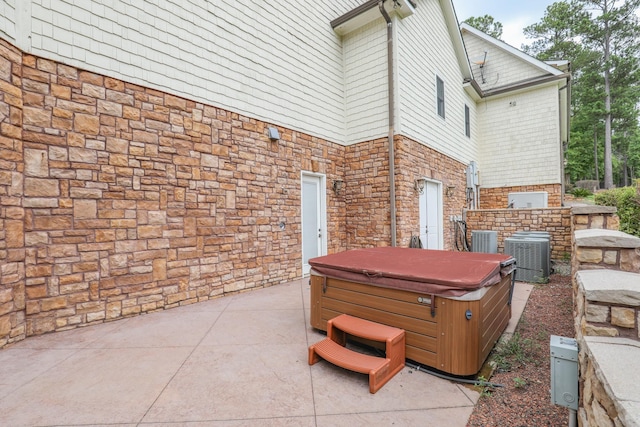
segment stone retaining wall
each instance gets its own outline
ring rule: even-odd
[[[509,193],[520,192],[541,192],[546,191],[548,194],[547,207],[561,207],[563,202],[562,197],[562,184],[557,184],[534,185],[522,186],[518,186],[491,188],[480,187],[480,209],[506,209],[509,203],[508,198]]]
[[[547,208],[543,209],[504,209],[482,210],[465,210],[465,218],[470,240],[473,230],[494,230],[498,232],[498,252],[502,253],[504,249],[504,239],[510,237],[515,231],[548,231],[551,235],[551,258],[557,260],[569,259],[572,250],[571,243],[571,227],[572,223],[571,208]]]
[[[615,230],[593,229],[585,229],[574,232],[575,247],[572,265],[574,276],[574,312],[576,335],[579,347],[580,393],[579,425],[592,427],[613,426],[632,426],[640,424],[638,373],[640,369],[640,239]]]

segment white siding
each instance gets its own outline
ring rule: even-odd
[[[528,63],[504,50],[479,38],[472,34],[463,32],[465,45],[470,61],[474,78],[482,89],[486,91],[548,74],[545,70]],[[481,62],[484,58],[485,49],[487,53],[486,61],[482,70],[477,62]]]
[[[398,23],[398,64],[399,122],[398,131],[443,153],[464,163],[477,159],[475,105],[462,88],[463,78],[439,3],[435,1],[422,1],[418,5],[413,16]],[[445,81],[445,120],[438,116],[436,109],[436,74]],[[471,139],[465,136],[464,104],[469,105],[471,117]]]
[[[0,37],[12,43],[15,43],[16,36],[15,25],[16,15],[15,4],[16,0],[0,0]]]
[[[372,139],[387,135],[388,129],[387,33],[385,20],[381,18],[343,37],[345,74],[346,130],[347,134],[346,143],[350,144]]]
[[[559,130],[559,102],[557,85],[550,85],[546,87],[480,102],[477,107],[480,126],[480,148],[481,156],[479,160],[481,183],[482,187],[492,187],[560,183],[561,177]]]
[[[360,0],[323,0],[299,2],[276,0],[268,2],[249,0],[216,0],[205,2],[197,0],[130,1],[126,0],[31,0],[32,47],[27,51],[86,69],[215,105],[332,140],[344,141],[344,82],[341,40],[331,29],[330,21],[359,5]]]

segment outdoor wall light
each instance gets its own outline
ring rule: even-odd
[[[456,186],[454,185],[450,185],[446,187],[446,195],[449,197],[453,196],[454,190],[455,192]]]
[[[427,181],[423,178],[419,178],[414,181],[414,190],[418,192],[418,193],[423,195],[426,182]]]
[[[280,139],[280,137],[278,129],[274,127],[268,127],[268,136],[271,141],[276,141]]]
[[[335,194],[338,195],[340,191],[343,187],[344,182],[342,181],[344,180],[334,180],[332,186],[332,188]]]

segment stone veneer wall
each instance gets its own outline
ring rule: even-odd
[[[440,182],[443,188],[444,250],[453,250],[453,223],[447,219],[452,215],[460,216],[465,202],[465,165],[439,153],[415,141],[398,134],[394,140],[395,150],[397,238],[397,246],[408,247],[412,236],[419,234],[419,195],[414,188],[414,181],[418,178],[425,178]],[[376,246],[390,246],[389,171],[387,138],[346,147],[345,197],[346,207],[346,233],[349,248]],[[455,187],[451,195],[447,196],[447,187]]]
[[[454,250],[454,223],[449,219],[453,216],[461,216],[465,205],[466,197],[465,193],[466,185],[466,165],[443,155],[407,137],[396,138],[396,200],[398,219],[398,246],[408,247],[412,236],[420,234],[419,214],[420,210],[419,202],[420,198],[414,187],[415,178],[427,178],[441,183],[442,187],[443,223],[444,221],[443,237],[445,250]]]
[[[480,187],[480,209],[503,209],[508,207],[508,194],[514,192],[537,192],[546,191],[548,194],[548,207],[562,207],[562,184],[547,184],[545,185],[539,185],[517,186],[493,188]]]
[[[326,174],[328,182],[345,175],[345,147],[280,127],[281,140],[272,143],[266,136],[266,123],[224,110],[25,54],[4,43],[0,44],[0,111],[1,115],[0,216],[2,223],[0,250],[0,346],[33,335],[205,300],[225,293],[274,284],[301,277],[300,184],[302,170]],[[345,200],[327,189],[328,251],[345,250]]]
[[[26,335],[25,314],[25,282],[24,209],[22,205],[23,159],[22,132],[22,56],[20,51],[0,39],[0,348],[7,343],[23,339]]]
[[[551,235],[551,258],[557,260],[568,259],[572,251],[571,242],[571,208],[543,208],[538,209],[504,209],[482,210],[465,210],[465,218],[467,225],[469,241],[473,230],[494,230],[498,232],[498,252],[502,253],[504,249],[504,239],[510,237],[515,231],[548,231]]]
[[[640,239],[615,230],[597,229],[579,229],[574,234],[575,248],[572,260],[572,268],[574,275],[574,312],[576,335],[579,347],[580,391],[579,425],[592,427],[615,426],[630,426],[640,424],[640,411],[637,404],[640,390],[637,379],[640,366]]]
[[[390,246],[390,212],[388,147],[387,138],[382,138],[371,141],[353,145],[346,147],[345,162],[350,167],[345,171],[344,186],[344,197],[346,208],[346,215],[349,219],[345,224],[346,232],[347,249],[367,247]]]
[[[34,335],[90,324],[201,301],[230,292],[271,285],[302,276],[300,200],[301,172],[325,174],[327,181],[328,252],[332,253],[354,247],[389,246],[390,239],[388,147],[386,137],[346,147],[280,127],[281,140],[272,143],[265,134],[269,123],[20,52],[6,43],[0,44],[0,150],[0,222],[0,346]],[[397,226],[398,246],[408,246],[412,235],[418,232],[419,198],[412,186],[415,179],[423,176],[442,182],[444,217],[461,213],[464,204],[465,166],[403,136],[396,136]],[[333,179],[344,179],[344,189],[337,195],[330,189]],[[444,234],[445,248],[452,249],[453,222]]]

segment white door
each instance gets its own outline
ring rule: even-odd
[[[442,192],[442,188],[441,183],[433,181],[426,181],[424,192],[420,196],[420,207],[419,211],[420,217],[420,239],[425,249],[443,249]]]
[[[310,268],[308,260],[315,257],[325,255],[327,246],[326,242],[325,221],[326,214],[324,207],[325,202],[324,177],[310,174],[303,174],[302,177],[301,217],[302,227],[302,245],[303,275],[309,274]]]

